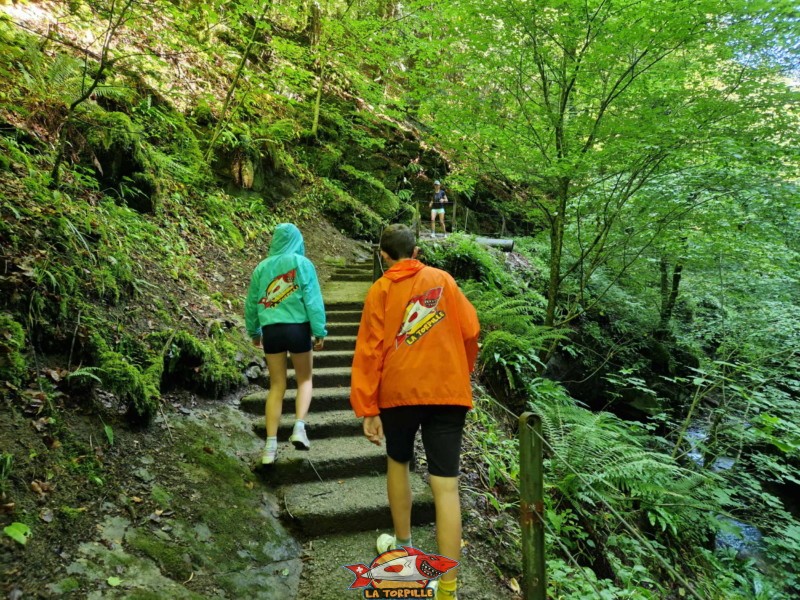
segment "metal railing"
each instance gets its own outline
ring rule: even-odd
[[[544,512],[543,493],[543,464],[542,425],[540,416],[530,412],[525,412],[519,417],[520,491],[520,523],[522,534],[523,576],[523,591],[525,600],[546,600],[545,541],[543,516]]]

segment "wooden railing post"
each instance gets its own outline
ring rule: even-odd
[[[546,586],[544,544],[544,529],[542,521],[544,512],[543,499],[543,464],[541,419],[530,411],[521,415],[519,420],[520,432],[520,521],[522,533],[523,573],[523,590],[525,600],[546,600]]]

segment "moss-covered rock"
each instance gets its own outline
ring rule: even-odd
[[[237,347],[230,339],[226,339],[225,332],[219,331],[203,342],[185,330],[175,332],[161,332],[150,336],[150,341],[164,346],[163,372],[172,376],[176,383],[182,383],[214,397],[219,397],[242,383],[242,371],[241,358],[244,348]]]
[[[115,393],[128,408],[130,415],[136,419],[149,420],[157,411],[160,398],[160,384],[163,371],[163,364],[160,358],[150,357],[149,364],[143,367],[135,364],[126,356],[109,348],[107,344],[100,335],[94,334],[91,339],[91,343],[96,359],[99,374],[104,386]]]

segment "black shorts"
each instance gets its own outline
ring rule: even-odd
[[[303,353],[311,351],[312,347],[312,339],[310,322],[300,323],[272,324],[262,327],[262,347],[265,354],[273,354],[289,352],[292,353]]]
[[[380,415],[386,442],[387,453],[390,458],[401,463],[410,462],[413,457],[414,440],[417,432],[421,427],[422,439],[428,463],[428,470],[431,475],[443,477],[455,477],[459,475],[460,465],[461,443],[467,408],[462,406],[438,405],[419,405],[382,409]]]

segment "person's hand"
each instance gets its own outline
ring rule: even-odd
[[[363,423],[363,429],[365,437],[374,444],[380,446],[382,438],[384,437],[382,423],[380,416],[372,416],[370,417],[365,417]]]
[[[324,337],[316,338],[315,336],[313,339],[313,349],[317,351],[322,350],[324,346]]]
[[[252,342],[253,346],[257,347],[261,347],[261,339],[263,339],[259,336],[260,337],[256,337],[252,338]]]

